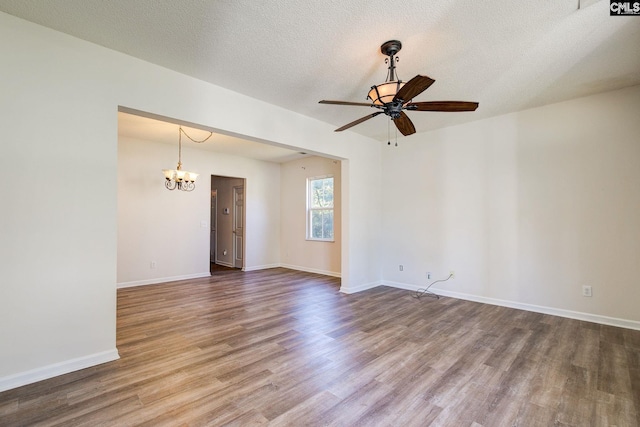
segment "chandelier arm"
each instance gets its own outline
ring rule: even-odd
[[[181,190],[188,192],[193,191],[195,188],[195,184],[192,182],[190,182],[186,181],[188,182],[183,182],[181,186]]]
[[[165,187],[169,190],[175,190],[176,188],[176,183],[177,182],[166,179],[165,182]]]

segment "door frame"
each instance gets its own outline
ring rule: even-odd
[[[217,246],[217,189],[211,189],[210,202],[210,246],[209,244],[210,252],[210,264],[215,264],[216,260]]]
[[[210,207],[212,202],[211,199],[215,192],[216,200],[216,215],[210,214],[211,228],[215,226],[215,242],[210,241],[213,237],[211,231],[209,235],[210,242],[209,247],[215,247],[215,259],[210,262],[210,273],[214,271],[214,265],[245,270],[246,266],[246,221],[247,179],[242,177],[235,177],[212,174],[210,178],[211,182],[210,201]],[[242,196],[242,215],[241,215],[243,235],[242,234],[241,266],[237,266],[235,257],[236,251],[236,239],[234,223],[236,218],[234,194],[236,186],[243,189]],[[221,251],[220,238],[221,232],[219,220],[222,214],[232,216],[231,229],[231,261],[218,260]],[[215,180],[229,183],[228,190],[230,200],[221,200],[220,184],[213,185]],[[219,211],[225,207],[230,205],[232,212],[229,212],[226,208],[224,213]],[[212,221],[216,221],[215,225]],[[242,181],[240,184],[238,180]]]
[[[245,199],[246,195],[243,181],[243,185],[237,185],[232,187],[233,203],[233,224],[232,228],[233,238],[233,262],[234,268],[244,269],[245,233],[245,210],[246,206]],[[238,227],[238,198],[237,197],[239,193],[241,197],[240,227]],[[239,252],[238,250],[239,238],[241,247]],[[238,234],[238,228],[240,229],[240,237]]]

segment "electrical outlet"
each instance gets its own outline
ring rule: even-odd
[[[399,265],[399,271],[403,271],[403,265]]]
[[[431,274],[432,273],[428,272],[426,274],[427,279],[431,279]]]
[[[453,270],[450,271],[450,276],[451,278],[455,278],[455,271]]]
[[[151,261],[150,263],[150,267],[151,269],[155,269],[157,265],[156,262],[157,261]]]
[[[585,297],[592,297],[592,287],[590,286],[582,286],[582,295]]]

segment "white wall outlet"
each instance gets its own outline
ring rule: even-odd
[[[592,287],[590,286],[585,286],[582,286],[582,295],[585,297],[592,297]]]
[[[451,278],[455,278],[455,272],[454,270],[450,270],[450,276]]]
[[[399,271],[403,271],[403,267],[404,269],[403,265],[399,265]]]
[[[151,269],[155,269],[157,265],[156,261],[151,261],[150,263],[150,267]]]

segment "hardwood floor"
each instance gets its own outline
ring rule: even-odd
[[[640,332],[454,299],[415,299],[412,292],[382,287],[351,295],[339,294],[339,279],[282,269],[251,272],[222,271],[209,278],[119,290],[117,338],[120,360],[0,393],[0,426],[181,426],[185,425],[354,426],[640,426]]]

